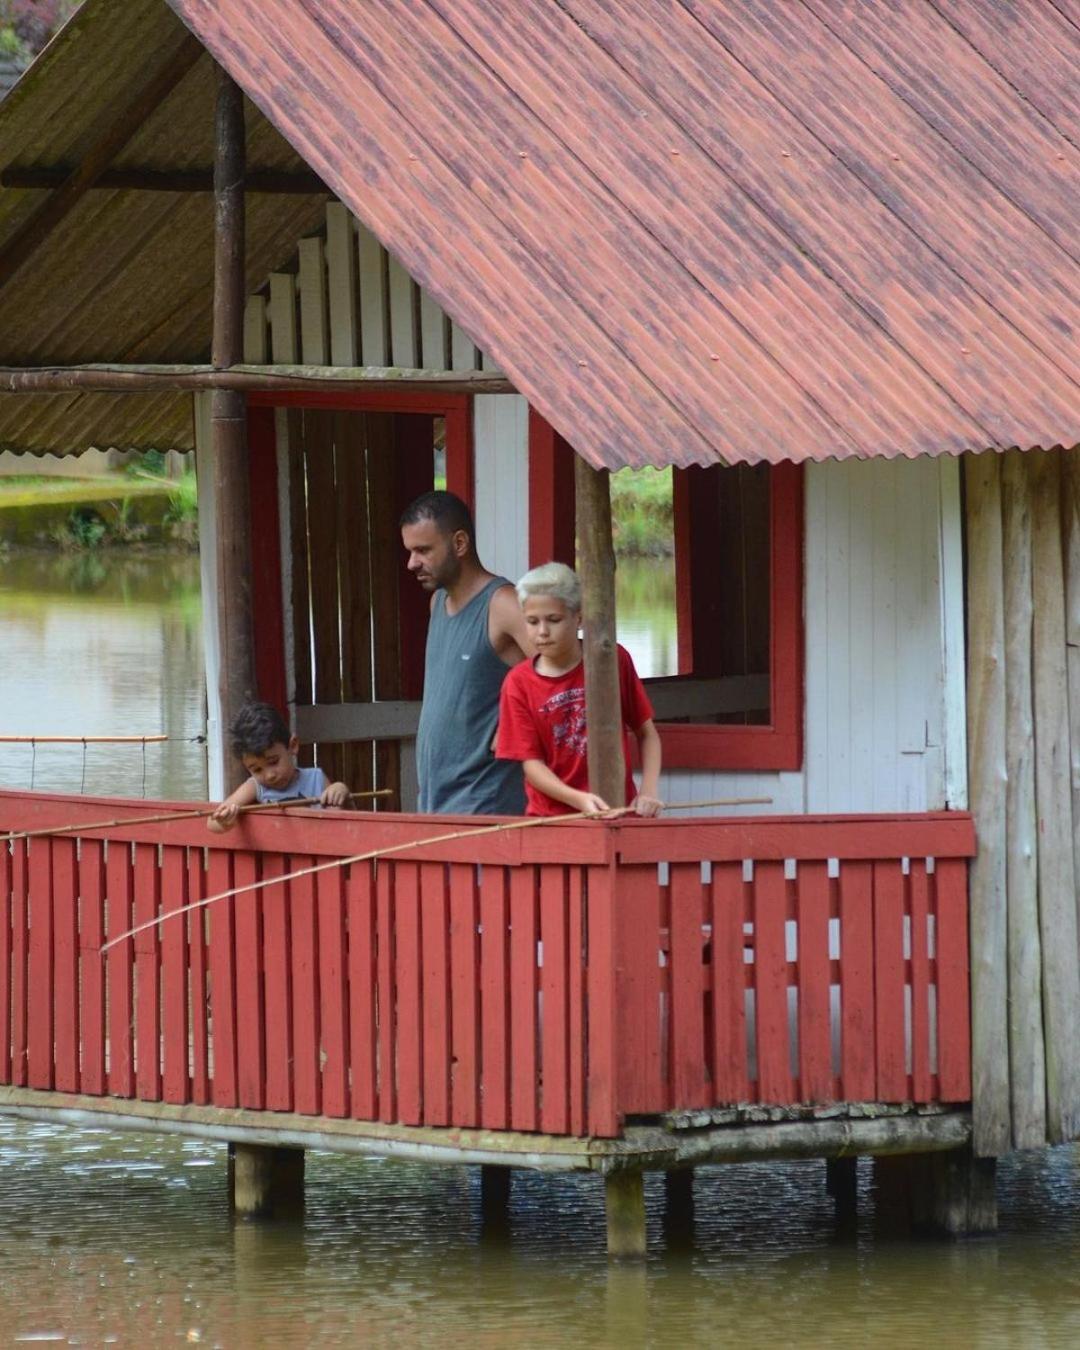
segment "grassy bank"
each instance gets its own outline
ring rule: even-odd
[[[7,546],[79,550],[138,545],[195,547],[197,543],[197,495],[193,470],[174,480],[138,470],[89,478],[17,476],[0,478],[0,544]]]
[[[672,472],[670,468],[659,470],[648,468],[639,470],[622,469],[611,475],[612,509],[616,554],[626,557],[664,557],[673,554]]]

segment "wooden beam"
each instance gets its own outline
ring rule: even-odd
[[[128,393],[225,389],[243,392],[368,391],[376,388],[441,393],[514,393],[514,386],[503,374],[492,372],[434,371],[377,366],[346,367],[299,365],[261,365],[237,364],[221,369],[199,364],[143,365],[90,364],[73,366],[27,367],[0,367],[0,392],[33,394],[79,392]]]
[[[609,473],[606,469],[597,470],[577,455],[575,466],[576,508],[578,560],[582,585],[589,787],[612,807],[626,806],[621,706],[615,623],[615,561],[612,537]]]
[[[256,682],[251,594],[250,477],[245,393],[218,387],[212,394],[211,429],[216,513],[217,587],[220,703],[225,721],[231,720],[243,704],[255,696]],[[212,361],[218,370],[230,367],[242,359],[245,276],[244,171],[245,139],[243,99],[242,92],[228,74],[219,68],[215,125],[215,240]],[[244,779],[244,769],[229,756],[225,769],[226,783],[233,789]]]
[[[87,190],[149,191],[171,193],[213,193],[213,168],[186,170],[125,167],[105,169]],[[250,169],[245,173],[244,186],[247,194],[282,195],[330,195],[330,190],[317,174],[307,170],[297,171],[266,169]],[[0,187],[25,190],[55,189],[64,185],[76,170],[72,165],[8,167],[0,171]]]
[[[124,106],[60,186],[24,221],[0,252],[0,287],[7,283],[64,221],[128,142],[203,55],[204,49],[195,36],[185,38],[180,46]]]

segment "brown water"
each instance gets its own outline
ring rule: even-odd
[[[431,1168],[320,1154],[309,1155],[306,1217],[294,1224],[233,1224],[228,1213],[224,1147],[175,1139],[0,1120],[0,1339],[4,1343],[256,1346],[499,1346],[664,1347],[766,1344],[824,1346],[1069,1346],[1080,1344],[1080,1155],[1067,1148],[1006,1162],[1000,1188],[1002,1229],[995,1239],[951,1245],[891,1237],[875,1216],[870,1168],[861,1170],[861,1218],[854,1230],[838,1231],[819,1163],[709,1168],[698,1173],[695,1248],[664,1240],[660,1178],[649,1177],[650,1259],[643,1268],[610,1267],[604,1256],[603,1190],[598,1178],[515,1174],[507,1230],[485,1233],[479,1219],[477,1174],[467,1168]],[[203,729],[197,574],[191,559],[140,559],[102,564],[93,559],[0,560],[0,730],[101,732],[171,730],[175,754],[147,751],[147,794],[200,797],[205,793],[201,748],[189,740]],[[142,752],[91,751],[84,766],[80,749],[37,754],[35,786],[74,792],[131,792],[142,790]],[[0,783],[29,787],[29,755],[0,749]]]

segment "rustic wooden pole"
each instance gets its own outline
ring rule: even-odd
[[[248,450],[245,395],[239,391],[218,389],[212,393],[211,430],[216,511],[217,597],[220,661],[219,690],[223,718],[227,723],[256,690],[250,579],[252,570]],[[245,231],[244,206],[245,134],[242,91],[224,70],[218,69],[214,181],[215,234],[212,364],[219,370],[241,362],[245,295]],[[238,786],[244,775],[243,767],[226,754],[225,781],[230,788]]]
[[[375,366],[347,367],[287,364],[256,365],[235,363],[226,369],[194,364],[88,364],[68,366],[28,367],[0,366],[0,394],[50,394],[78,392],[129,394],[227,389],[243,393],[318,390],[337,393],[389,388],[399,391],[453,393],[514,393],[514,384],[503,374],[487,371],[444,371]]]
[[[978,848],[970,872],[973,1119],[975,1153],[997,1156],[1010,1151],[1012,1138],[1008,1055],[1005,707],[1003,561],[1000,457],[992,453],[965,456],[968,634],[968,693],[967,703],[970,802],[976,825]]]
[[[597,470],[577,455],[575,469],[578,565],[582,587],[589,786],[611,807],[626,806],[622,719],[616,645],[615,604],[615,570],[608,470]]]
[[[621,1258],[644,1258],[646,1254],[646,1215],[644,1198],[643,1175],[641,1171],[624,1170],[611,1173],[605,1177],[605,1190],[607,1233],[607,1248],[609,1256]]]
[[[1080,979],[1077,956],[1077,921],[1070,780],[1064,582],[1061,528],[1061,461],[1054,452],[1030,452],[1028,456],[1032,484],[1033,576],[1033,666],[1038,834],[1038,883],[1043,966],[1043,1009],[1047,1088],[1047,1127],[1050,1143],[1075,1139],[1080,1129]]]
[[[1013,1144],[1019,1148],[1044,1147],[1046,1140],[1046,1092],[1041,993],[1042,969],[1038,900],[1038,843],[1035,798],[1035,758],[1032,665],[1033,608],[1031,506],[1029,456],[1013,450],[1004,456],[1002,472],[1007,795],[1006,799],[1007,875],[1008,1014]]]
[[[295,1217],[303,1208],[305,1161],[305,1150],[292,1147],[232,1142],[229,1147],[230,1204],[234,1214],[246,1218],[269,1217]]]
[[[1061,452],[1062,488],[1062,519],[1064,535],[1065,579],[1065,629],[1069,716],[1069,750],[1073,831],[1074,873],[1080,879],[1080,455],[1076,450]]]

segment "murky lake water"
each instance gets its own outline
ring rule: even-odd
[[[691,1253],[663,1240],[661,1179],[648,1180],[651,1260],[641,1269],[609,1265],[604,1256],[603,1195],[599,1178],[515,1174],[507,1232],[484,1232],[479,1219],[478,1175],[467,1168],[427,1168],[322,1154],[309,1155],[306,1217],[293,1224],[233,1224],[228,1214],[224,1147],[172,1138],[80,1130],[0,1119],[0,1335],[5,1343],[258,1346],[700,1346],[749,1344],[1056,1347],[1080,1344],[1080,1154],[1069,1148],[1012,1160],[1002,1168],[1000,1234],[994,1239],[951,1245],[889,1236],[875,1219],[870,1167],[861,1170],[862,1216],[854,1231],[838,1232],[819,1162],[703,1169],[698,1176],[696,1241]],[[203,730],[197,570],[189,559],[0,559],[0,730],[30,733],[171,733],[170,752],[147,750],[146,795],[199,798],[206,793],[201,749],[190,740]],[[76,791],[140,795],[144,772],[141,751],[67,750],[28,752],[0,748],[0,784]],[[653,645],[663,655],[671,641],[660,634]]]

